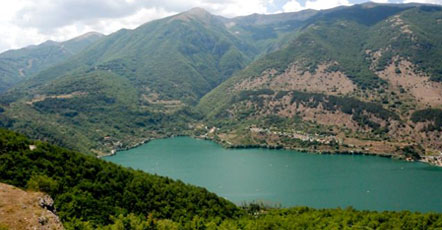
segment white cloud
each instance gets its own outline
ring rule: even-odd
[[[0,10],[0,52],[5,50],[43,42],[49,39],[59,41],[68,39],[90,31],[95,31],[108,34],[122,28],[134,28],[146,22],[190,9],[194,7],[202,7],[214,14],[231,17],[256,13],[269,13],[269,9],[273,12],[289,12],[307,9],[327,9],[342,5],[348,5],[357,0],[2,0]],[[401,0],[405,2],[413,2],[442,4],[442,0]],[[377,2],[386,2],[389,0],[373,0]]]
[[[419,3],[434,4],[438,4],[442,5],[442,0],[404,0],[403,3]]]
[[[202,7],[215,14],[230,17],[255,13],[266,13],[269,5],[274,5],[274,0],[2,0],[0,11],[0,52],[13,48],[19,48],[27,45],[40,43],[49,39],[59,41],[68,39],[90,31],[95,31],[107,34],[122,28],[134,28],[146,22],[190,9],[194,7]]]
[[[283,5],[283,11],[286,12],[294,12],[298,11],[303,10],[306,8],[300,4],[297,0],[290,0],[290,1]]]
[[[347,0],[316,0],[314,1],[308,1],[305,3],[305,7],[309,9],[315,9],[317,10],[328,9],[339,6],[344,5],[351,5],[349,1]]]
[[[389,0],[371,0],[372,2],[379,3],[389,3]]]
[[[41,0],[37,1],[27,0],[16,0],[14,1],[5,1],[0,10],[0,52],[10,49],[20,48],[28,45],[41,43],[47,40],[53,40],[60,41],[67,40],[90,31],[95,31],[108,34],[122,28],[134,28],[145,22],[170,15],[177,12],[167,11],[161,8],[145,8],[141,7],[126,11],[122,10],[111,13],[100,13],[97,8],[94,14],[94,9],[85,9],[83,12],[80,6],[86,1],[80,0],[75,0],[80,5],[75,6],[69,5],[63,7],[58,0]],[[111,3],[106,7],[102,7],[102,11],[117,9],[119,5]],[[78,12],[79,16],[75,17]],[[97,2],[101,0],[93,0]]]
[[[302,6],[299,0],[291,0],[286,3],[283,7],[284,12],[301,11],[299,10],[310,9],[320,10],[332,8],[343,5],[351,5],[351,3],[347,0],[307,0]]]

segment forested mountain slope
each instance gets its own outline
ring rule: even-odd
[[[78,53],[86,47],[105,35],[93,32],[88,33],[64,42],[60,42],[48,41],[36,46],[31,46],[16,50],[10,50],[0,54],[0,92],[4,91],[14,86],[19,82],[27,79],[36,74],[40,71],[60,63],[66,60],[70,57]]]
[[[212,15],[202,9],[196,8],[180,14],[147,23],[133,30],[121,30],[102,39],[82,52],[63,63],[43,71],[1,97],[3,112],[0,118],[2,126],[17,130],[37,138],[50,141],[67,147],[101,155],[144,141],[149,138],[179,133],[189,128],[188,124],[200,119],[189,107],[196,104],[201,97],[260,55],[285,44],[290,34],[300,27],[300,21],[305,21],[306,17],[298,17],[294,14],[288,14],[280,19],[273,19],[273,23],[290,26],[291,29],[280,30],[275,27],[267,37],[253,37],[260,34],[261,25],[241,22]],[[272,28],[267,22],[266,27]]]

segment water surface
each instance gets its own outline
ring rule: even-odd
[[[192,184],[204,187],[211,191],[236,203],[257,200],[273,203],[278,203],[285,207],[294,206],[308,206],[318,208],[330,208],[351,206],[357,209],[382,210],[408,210],[425,212],[430,211],[442,212],[442,169],[421,163],[409,162],[373,156],[347,155],[322,155],[283,150],[251,149],[225,149],[214,142],[183,137],[155,140],[131,150],[119,152],[115,155],[104,159],[121,165],[180,180]]]

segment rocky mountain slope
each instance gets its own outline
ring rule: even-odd
[[[93,32],[88,33],[64,42],[47,41],[39,45],[26,47],[21,49],[7,51],[0,54],[0,92],[5,91],[18,83],[27,79],[41,71],[49,67],[60,63],[79,52],[83,49],[104,36],[105,35]]]
[[[364,4],[336,10],[319,15],[312,23],[302,29],[289,46],[259,59],[202,98],[198,107],[219,130],[209,136],[229,146],[243,145],[283,147],[313,151],[342,152],[356,151],[365,153],[394,154],[411,160],[430,155],[439,155],[442,150],[440,117],[442,105],[442,84],[440,79],[442,67],[440,63],[442,46],[440,33],[435,32],[442,30],[442,8],[438,6],[410,5],[402,7],[390,5]]]

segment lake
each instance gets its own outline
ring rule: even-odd
[[[306,206],[320,208],[352,207],[362,210],[406,210],[426,212],[431,211],[442,212],[442,168],[436,167],[421,163],[409,162],[374,156],[348,155],[326,155],[303,153],[295,151],[259,149],[225,149],[211,141],[194,139],[189,137],[177,137],[173,138],[155,140],[133,149],[119,152],[115,155],[104,159],[121,165],[180,180],[184,182],[203,187],[238,204],[244,201],[263,201],[272,204],[280,204],[284,207],[297,206]]]

